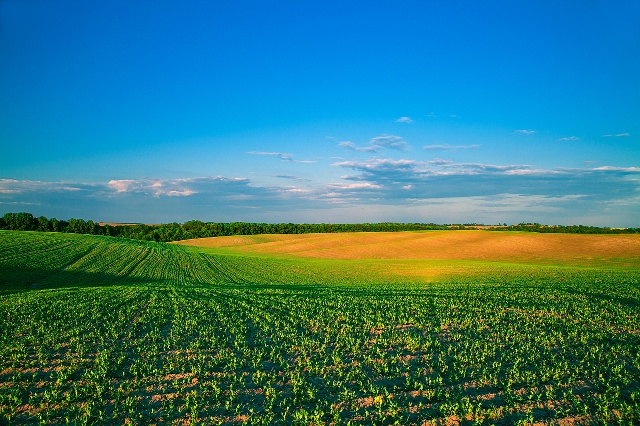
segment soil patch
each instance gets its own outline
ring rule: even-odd
[[[211,248],[231,248],[240,252],[285,255],[313,258],[340,259],[397,259],[464,260],[547,263],[555,262],[580,265],[611,262],[624,266],[633,266],[640,263],[640,235],[630,234],[613,235],[549,234],[498,231],[468,230],[464,231],[446,231],[318,234],[241,236],[205,238],[178,242],[184,245]]]

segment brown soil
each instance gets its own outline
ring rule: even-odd
[[[470,231],[438,231],[416,232],[319,234],[240,236],[207,238],[183,241],[179,244],[201,247],[234,249],[240,252],[287,255],[314,258],[345,259],[423,259],[537,262],[556,261],[567,264],[595,263],[612,261],[635,264],[640,260],[640,235],[604,235],[548,234],[474,230]]]

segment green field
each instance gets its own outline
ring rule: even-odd
[[[304,258],[164,244],[85,235],[0,231],[0,424],[567,424],[637,424],[640,420],[640,272],[625,262],[566,264],[509,262],[505,260],[337,259]],[[415,273],[433,267],[439,274]]]

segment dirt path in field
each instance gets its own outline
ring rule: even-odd
[[[563,264],[594,264],[611,261],[629,266],[640,263],[640,235],[604,235],[548,234],[474,230],[470,231],[437,231],[415,232],[319,234],[239,236],[207,238],[183,241],[179,244],[201,247],[218,248],[230,248],[241,252],[290,255],[313,258],[346,259],[436,259],[547,263],[557,261]]]

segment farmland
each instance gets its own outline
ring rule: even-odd
[[[640,248],[638,235],[548,235],[477,231],[437,231],[421,233],[225,237],[168,244],[86,235],[0,231],[0,423],[15,424],[436,424],[634,424],[640,420]]]

